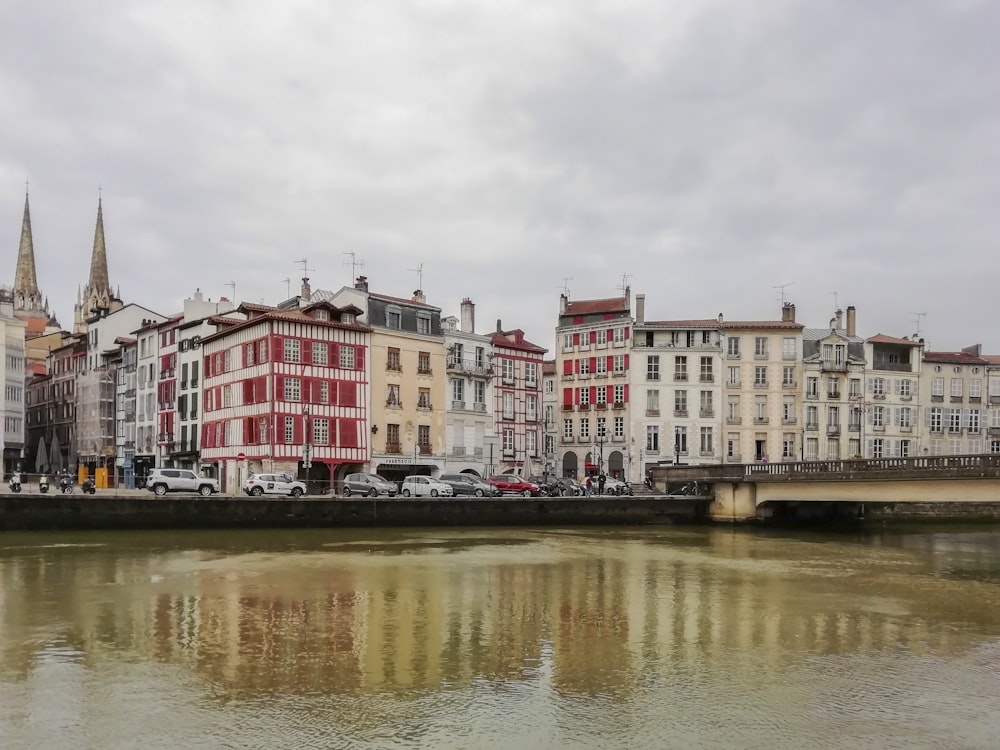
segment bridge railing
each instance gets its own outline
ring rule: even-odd
[[[825,474],[830,475],[847,475],[870,472],[923,473],[937,471],[945,471],[967,473],[994,473],[1000,470],[1000,455],[973,455],[928,456],[900,458],[829,460],[752,464],[744,465],[744,475],[748,477],[755,476],[780,476]]]

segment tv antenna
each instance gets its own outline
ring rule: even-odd
[[[236,281],[231,281],[223,285],[231,288],[232,302],[236,305]]]
[[[283,280],[286,285],[286,299],[290,298],[290,285],[291,279],[287,277]]]
[[[351,265],[352,271],[351,282],[355,281],[356,279],[357,270],[364,267],[364,261],[358,258],[356,253],[353,251],[347,251],[342,253],[344,255],[349,256],[349,260],[345,261],[344,265]]]
[[[912,338],[916,340],[920,339],[921,329],[921,324],[922,318],[928,314],[925,312],[911,312],[910,314],[914,317],[916,325],[916,330]]]
[[[419,263],[417,268],[411,269],[406,269],[417,274],[418,278],[418,290],[423,291],[422,277],[423,273],[423,263]]]
[[[838,310],[839,308],[838,292],[834,291],[829,293],[834,297],[834,311]]]
[[[772,288],[780,290],[780,294],[779,298],[782,305],[787,304],[786,288],[795,284],[795,282],[788,282],[782,284],[774,285]]]
[[[295,261],[296,264],[300,264],[302,267],[303,280],[308,279],[310,270],[316,270],[308,268],[308,263],[307,259]]]
[[[568,298],[570,295],[570,290],[568,286],[568,282],[574,278],[572,277],[563,277],[563,282],[562,291],[564,295]]]
[[[632,274],[624,273],[622,275],[622,281],[621,285],[617,288],[622,291],[623,295],[628,291],[629,287],[628,282]]]

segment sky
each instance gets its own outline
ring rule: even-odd
[[[88,275],[99,190],[102,197],[111,281],[123,298],[168,315],[193,293],[275,304],[297,290],[305,266],[314,289],[338,289],[364,273],[374,292],[407,298],[419,286],[444,315],[456,315],[465,296],[475,301],[477,332],[522,327],[531,341],[552,349],[561,292],[580,300],[645,293],[647,319],[777,319],[783,299],[796,305],[799,323],[824,328],[837,307],[856,306],[859,335],[923,336],[932,350],[953,350],[980,342],[988,353],[1000,353],[998,302],[1000,211],[1000,3],[976,0],[490,0],[170,0],[0,2],[0,230],[8,284],[12,284],[27,180],[39,284],[64,327],[72,327],[72,304]]]

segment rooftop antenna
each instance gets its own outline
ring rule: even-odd
[[[786,288],[790,286],[795,284],[795,282],[789,282],[777,285],[774,285],[772,288],[780,290],[780,294],[779,299],[783,306],[787,303],[787,297],[785,292]]]
[[[834,291],[830,293],[834,298],[834,311],[838,310],[839,308],[838,292]]]
[[[910,314],[915,317],[916,328],[916,332],[914,333],[912,338],[915,340],[919,340],[921,332],[921,324],[922,318],[928,314],[925,312],[911,312]]]
[[[617,287],[621,292],[622,290],[623,295],[629,290],[629,286],[628,282],[632,274],[624,273],[622,275],[622,281],[621,285]]]
[[[291,295],[290,294],[290,285],[291,279],[288,277],[282,281],[286,284],[286,299],[289,299]]]
[[[223,285],[231,288],[232,300],[235,305],[236,301],[236,281],[232,281]]]
[[[294,262],[297,264],[301,264],[302,268],[303,279],[308,279],[310,270],[316,270],[308,268],[308,263],[307,259],[303,259]]]
[[[417,288],[421,291],[423,291],[422,279],[423,271],[423,263],[419,263],[417,268],[413,269],[406,269],[410,271],[417,273],[418,277],[418,284]]]
[[[349,264],[352,268],[352,274],[351,278],[352,282],[357,278],[357,270],[364,267],[364,261],[359,259],[354,251],[348,251],[341,254],[349,256],[349,260],[345,261],[345,265]]]
[[[562,290],[564,295],[568,298],[570,295],[570,290],[568,286],[568,282],[574,278],[572,277],[563,277],[563,285]]]

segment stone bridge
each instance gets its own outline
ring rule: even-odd
[[[712,495],[709,513],[714,520],[741,521],[766,518],[795,506],[835,504],[848,513],[864,514],[866,506],[909,504],[1000,503],[1000,455],[955,455],[951,456],[749,464],[661,467],[653,471],[654,488],[671,495]]]

